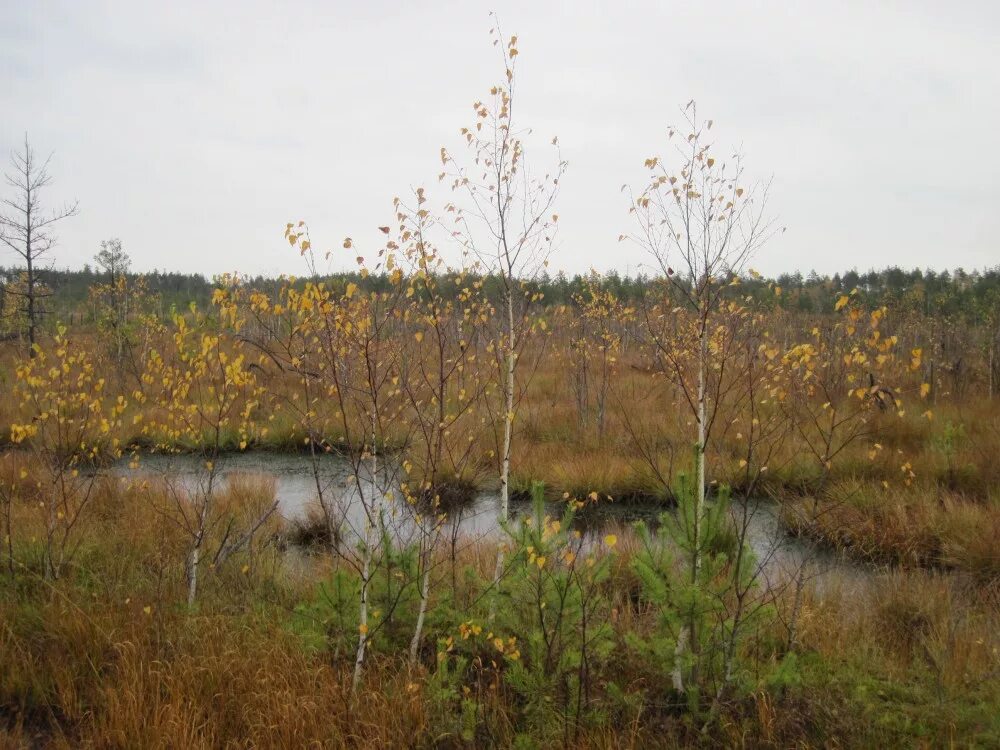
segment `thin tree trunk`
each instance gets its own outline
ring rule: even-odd
[[[35,284],[33,237],[33,228],[31,186],[30,173],[26,176],[25,224],[25,243],[26,279],[28,330],[29,358],[34,359],[36,355],[35,347],[36,335]],[[26,148],[26,158],[30,158],[27,147]]]
[[[57,507],[56,494],[57,489],[54,482],[49,500],[48,505],[46,532],[46,544],[44,556],[44,575],[46,580],[54,580],[59,575],[53,560],[53,551],[55,531]]]
[[[701,734],[705,736],[719,713],[723,700],[733,681],[734,675],[735,654],[737,639],[738,624],[736,624],[725,648],[724,657],[724,671],[723,678],[718,686],[710,708],[701,729]]]
[[[356,692],[360,682],[367,641],[368,623],[368,593],[370,577],[371,559],[371,523],[366,521],[365,546],[362,567],[362,580],[359,615],[359,636],[352,682],[352,691]]]
[[[188,593],[187,604],[189,608],[194,606],[197,594],[198,578],[198,572],[200,561],[200,553],[203,542],[210,500],[206,496],[199,517],[199,527],[196,533],[189,556],[188,575]]]
[[[359,613],[359,635],[352,684],[352,691],[356,692],[360,682],[368,636],[368,600],[371,575],[372,553],[372,538],[373,526],[370,516],[365,525],[365,536],[362,569],[362,580]],[[371,417],[372,442],[371,459],[371,478],[370,512],[377,510],[381,527],[381,509],[377,494],[377,415],[373,406]]]
[[[35,276],[33,266],[30,232],[29,227],[28,236],[26,243],[26,266],[27,270],[26,285],[27,296],[26,298],[28,322],[28,331],[29,357],[33,360],[36,356],[36,351],[35,347],[36,339],[36,328],[35,289]],[[30,218],[28,223],[30,228]]]
[[[672,681],[675,692],[683,693],[684,689],[683,668],[682,670],[683,655],[686,648],[688,635],[688,629],[684,626],[679,632],[675,648],[675,655],[674,667],[672,673]]]
[[[508,346],[506,371],[504,429],[503,450],[501,474],[501,500],[500,515],[503,522],[509,519],[509,480],[513,422],[514,400],[514,376],[516,363],[514,321],[513,298],[509,292],[507,298],[507,330]]]
[[[216,429],[215,451],[211,455],[211,466],[204,498],[199,514],[199,524],[190,553],[188,571],[188,608],[193,607],[196,600],[198,581],[198,570],[200,562],[200,554],[206,532],[211,503],[213,498],[215,474],[216,469],[215,465],[218,455],[219,434]]]
[[[701,564],[701,522],[704,512],[706,488],[706,447],[707,431],[706,386],[708,349],[707,342],[707,320],[702,325],[700,337],[700,346],[698,368],[698,387],[697,402],[698,414],[697,419],[698,429],[696,505],[695,512],[695,573],[700,572]]]
[[[256,532],[264,525],[277,509],[279,502],[276,498],[265,512],[259,516],[249,530],[233,543],[220,547],[218,553],[213,561],[213,567],[217,569],[223,565],[231,555],[250,545]]]
[[[798,631],[798,624],[804,597],[804,593],[805,583],[807,579],[807,567],[812,557],[806,557],[801,563],[796,574],[795,591],[786,647],[789,652],[795,651],[797,645]]]
[[[507,331],[508,347],[506,365],[505,401],[503,453],[500,478],[501,484],[501,493],[499,515],[501,521],[505,523],[509,520],[509,480],[514,410],[514,377],[516,362],[513,299],[512,291],[508,289],[506,302],[507,312]],[[504,562],[504,553],[503,546],[499,544],[498,548],[493,582],[494,588],[498,590]]]
[[[697,591],[702,565],[702,527],[706,498],[706,463],[707,411],[706,407],[708,342],[707,311],[702,317],[699,346],[697,408],[698,412],[697,480],[694,522],[694,542],[691,586]],[[693,656],[689,688],[697,691],[699,679],[699,665],[700,643],[697,619],[697,596],[695,596],[688,626],[691,652]]]
[[[200,558],[201,536],[199,532],[196,538],[189,555],[188,568],[188,591],[187,604],[189,608],[193,606],[195,602],[197,593],[198,569]]]
[[[430,559],[424,561],[424,570],[420,594],[420,602],[415,629],[410,646],[410,658],[411,664],[416,664],[418,656],[419,649],[429,596],[430,570]]]

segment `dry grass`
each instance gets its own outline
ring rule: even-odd
[[[880,666],[892,677],[903,680],[916,671],[929,678],[934,691],[950,693],[952,699],[974,687],[998,698],[996,676],[1000,667],[1000,592],[981,589],[954,575],[924,571],[892,571],[863,582],[847,579],[825,580],[821,590],[813,590],[807,598],[802,630],[802,642],[830,661],[852,658],[874,670]]]
[[[970,500],[965,496],[924,482],[908,487],[884,487],[871,481],[845,480],[833,485],[821,499],[787,500],[782,517],[793,531],[816,538],[861,559],[912,566],[943,566],[970,572],[986,584],[1000,583],[1000,553],[996,541],[1000,526],[1000,513],[994,503]]]
[[[855,442],[835,459],[828,479],[833,507],[809,532],[863,557],[915,564],[941,564],[978,571],[987,578],[996,575],[998,560],[989,542],[1000,520],[1000,402],[966,404],[943,398],[930,420],[920,413],[929,404],[910,394],[905,417],[890,413],[873,415],[870,437]],[[513,451],[513,487],[524,491],[536,480],[544,481],[550,496],[598,494],[619,499],[665,497],[678,472],[690,469],[690,448],[694,433],[687,407],[675,388],[661,378],[650,375],[638,351],[622,354],[612,381],[603,431],[599,434],[593,414],[581,421],[573,393],[574,369],[565,356],[566,342],[561,331],[549,340],[518,410]],[[302,429],[286,405],[295,385],[287,372],[268,382],[269,402],[251,444],[264,449],[303,450]],[[761,490],[778,494],[808,494],[815,490],[820,473],[816,458],[803,451],[801,442],[790,438],[772,458]],[[742,482],[738,463],[742,442],[733,431],[719,431],[708,462],[711,479],[738,485]],[[486,429],[472,436],[476,454],[462,468],[462,478],[488,486],[496,483],[496,445]],[[9,421],[17,410],[9,389],[0,394],[0,420]],[[391,423],[386,439],[398,446],[408,440],[403,419]],[[0,365],[11,378],[13,350],[8,344],[0,354]],[[910,465],[917,476],[912,486],[903,485],[902,465]],[[150,436],[121,435],[123,442],[150,442]],[[864,485],[855,497],[844,499],[845,488]],[[536,353],[529,351],[523,356],[533,370]],[[869,454],[875,441],[883,447],[873,459]],[[134,406],[129,408],[123,422],[131,426]],[[238,444],[235,433],[225,441],[230,448]],[[717,424],[726,425],[730,415],[721,414]],[[949,431],[956,431],[957,439],[944,440]],[[339,436],[330,434],[330,442],[339,444]],[[637,440],[646,448],[646,454],[636,448]]]
[[[256,551],[258,564],[243,573],[238,565],[208,577],[198,610],[183,608],[183,544],[147,498],[164,489],[111,483],[101,492],[81,556],[64,579],[49,583],[28,571],[0,584],[0,747],[440,747],[511,746],[517,733],[518,701],[502,687],[474,691],[480,727],[474,739],[455,732],[455,709],[437,703],[427,662],[412,669],[400,653],[373,651],[359,694],[350,692],[350,664],[328,652],[308,649],[290,627],[296,604],[312,597],[313,585],[337,563],[322,557],[306,576],[291,571],[272,547]],[[951,575],[916,572],[879,577],[867,588],[828,580],[808,591],[802,626],[802,646],[833,673],[803,670],[798,687],[784,691],[762,687],[724,707],[714,741],[729,746],[816,747],[831,739],[842,745],[887,742],[907,735],[865,724],[871,718],[850,713],[870,709],[855,695],[838,693],[828,680],[894,680],[922,685],[918,706],[942,712],[943,721],[958,721],[962,733],[974,732],[982,713],[957,718],[951,713],[965,702],[998,700],[988,678],[997,668],[998,601],[981,602],[982,590]],[[585,729],[572,746],[592,748],[685,746],[698,736],[680,715],[639,703],[634,713],[624,709]],[[608,586],[611,624],[616,633],[650,634],[657,614],[642,602],[628,561],[639,549],[632,529],[622,525]],[[666,700],[667,686],[654,684],[649,667],[619,643],[601,682],[611,680],[656,707]],[[455,600],[468,601],[477,594],[472,580],[490,578],[496,549],[485,543],[462,548],[459,564],[477,575],[463,575]],[[268,502],[272,489],[258,478],[243,476],[230,483],[220,502],[234,508]],[[35,517],[30,502],[18,505],[18,528],[29,534]],[[766,654],[781,637],[762,633],[750,640]],[[19,555],[32,550],[28,536],[18,544]],[[851,672],[864,663],[868,678]],[[787,615],[788,601],[781,600],[778,608]],[[442,549],[441,570],[448,564]]]
[[[0,453],[0,482],[10,489],[16,576],[0,578],[0,746],[100,747],[463,747],[512,744],[520,705],[502,690],[476,695],[478,716],[491,732],[465,741],[452,731],[455,718],[434,701],[428,662],[412,670],[398,653],[373,653],[360,694],[351,695],[349,666],[329,653],[309,650],[294,633],[295,610],[337,563],[325,558],[294,571],[273,540],[281,530],[277,520],[257,534],[253,548],[203,579],[201,604],[193,613],[182,607],[185,536],[166,512],[177,500],[160,482],[130,487],[102,478],[92,506],[76,530],[80,547],[62,581],[43,580],[40,546],[45,520],[38,506],[40,473],[27,452]],[[826,578],[807,590],[801,629],[803,652],[793,680],[778,687],[763,680],[781,658],[782,625],[791,602],[779,600],[774,628],[752,638],[757,673],[741,675],[748,696],[725,706],[714,741],[731,747],[887,746],[907,740],[930,746],[965,740],[1000,735],[985,719],[1000,702],[997,634],[1000,630],[1000,429],[1000,402],[965,411],[960,404],[941,403],[932,422],[912,411],[904,418],[879,417],[874,425],[884,450],[870,460],[870,441],[860,441],[838,458],[815,515],[802,513],[819,476],[814,461],[792,440],[775,456],[767,488],[790,497],[785,516],[788,525],[866,559],[903,565],[860,589],[855,581]],[[603,435],[581,422],[572,401],[570,372],[555,358],[544,361],[519,411],[514,459],[516,488],[543,479],[551,495],[642,497],[665,494],[667,481],[686,467],[692,428],[675,394],[624,362]],[[670,746],[696,736],[677,714],[647,707],[669,689],[653,682],[649,668],[619,643],[600,686],[612,681],[642,697],[636,713],[618,712],[577,739],[580,748]],[[630,529],[622,526],[609,584],[610,617],[616,633],[649,634],[656,615],[641,603],[628,560],[639,547]],[[244,524],[270,502],[275,488],[259,476],[235,476],[218,496],[219,515]],[[472,581],[490,578],[497,550],[481,543],[461,550],[458,603],[466,604],[479,593]],[[294,419],[279,409],[258,441],[264,448],[299,449],[302,435]],[[720,480],[736,479],[738,441],[727,435],[716,444],[711,471]],[[477,434],[472,476],[488,482],[491,441]],[[963,439],[945,449],[940,436],[948,422],[964,426]],[[16,407],[7,388],[0,395],[0,423],[9,423]],[[636,455],[636,435],[657,455],[656,472]],[[910,462],[917,476],[910,487],[901,481],[900,464]],[[210,547],[224,535],[225,523],[213,527]]]

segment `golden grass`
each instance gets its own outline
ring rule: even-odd
[[[907,486],[885,488],[879,483],[862,480],[843,480],[833,484],[821,498],[787,499],[781,516],[790,529],[846,551],[859,558],[879,562],[889,562],[909,566],[944,566],[970,572],[987,584],[1000,582],[1000,549],[995,542],[1000,528],[1000,513],[994,503],[971,500],[965,496],[925,482]]]
[[[875,413],[869,426],[871,435],[854,443],[834,460],[826,483],[828,512],[808,529],[789,514],[791,525],[860,556],[916,564],[941,564],[977,571],[987,577],[997,575],[997,556],[990,542],[1000,521],[1000,402],[967,404],[943,397],[930,420],[921,414],[928,403],[910,393],[905,416]],[[666,496],[679,471],[689,471],[694,430],[688,408],[674,387],[644,370],[647,364],[635,350],[622,355],[612,380],[603,432],[599,435],[593,412],[581,421],[573,394],[574,367],[564,357],[565,342],[560,334],[551,338],[518,408],[512,462],[512,487],[526,491],[534,480],[543,481],[550,496],[596,494],[617,498]],[[270,399],[262,410],[251,446],[264,449],[303,450],[303,428],[287,407],[296,384],[287,373],[267,382]],[[819,483],[820,467],[793,434],[772,458],[760,491],[777,494],[811,494]],[[485,426],[472,419],[478,432],[473,435],[474,455],[461,467],[462,478],[487,487],[497,485],[496,440]],[[739,486],[743,482],[739,465],[742,441],[720,427],[709,455],[709,478]],[[0,394],[0,418],[8,422],[17,411],[10,389]],[[393,421],[386,438],[398,447],[408,437],[404,420]],[[0,360],[10,381],[15,360],[12,345],[3,345]],[[904,485],[904,463],[917,475],[911,486]],[[949,445],[943,436],[955,428],[962,436]],[[130,430],[136,406],[130,406],[123,420]],[[525,368],[533,369],[535,352],[525,352]],[[128,433],[120,437],[125,442],[151,437]],[[226,439],[225,448],[237,448],[237,435]],[[883,447],[872,458],[869,454],[875,441]],[[341,444],[337,434],[329,434],[331,444]],[[864,484],[855,494],[844,489]],[[646,451],[637,450],[637,439]]]
[[[341,661],[307,650],[287,626],[296,606],[311,596],[315,582],[338,564],[328,559],[293,573],[273,539],[282,530],[277,519],[260,531],[251,550],[203,577],[202,601],[193,613],[182,608],[185,536],[166,512],[176,500],[161,483],[127,487],[116,480],[100,479],[92,506],[77,529],[79,550],[62,581],[43,581],[40,548],[45,519],[38,506],[41,472],[26,451],[0,453],[0,482],[10,489],[16,581],[0,580],[0,747],[299,747],[472,746],[442,728],[426,666],[411,668],[397,654],[373,653],[360,694],[351,696],[349,668]],[[861,440],[839,456],[811,514],[819,471],[795,440],[789,440],[772,462],[766,489],[787,498],[784,518],[790,527],[869,560],[895,562],[904,567],[864,587],[828,578],[807,589],[800,638],[806,654],[821,660],[820,676],[807,672],[799,692],[758,687],[747,700],[725,707],[717,740],[733,746],[791,746],[877,744],[871,714],[852,718],[844,708],[870,704],[862,689],[885,690],[890,679],[931,692],[899,697],[913,704],[905,719],[918,721],[917,711],[934,712],[929,744],[940,744],[942,725],[960,723],[955,707],[1000,705],[997,686],[1000,621],[1000,402],[976,406],[943,402],[930,421],[913,408],[905,417],[879,415],[872,425],[883,450],[869,459],[872,439]],[[544,361],[519,410],[514,449],[515,489],[542,479],[551,495],[662,496],[670,480],[687,467],[692,434],[689,417],[673,391],[623,363],[602,436],[575,412],[569,371],[555,357]],[[579,747],[638,747],[673,744],[692,731],[673,716],[640,710],[613,726],[593,726],[578,741]],[[622,526],[610,583],[615,632],[649,633],[656,615],[641,603],[628,562],[639,546],[631,529]],[[270,501],[274,488],[260,477],[236,476],[218,497],[218,513],[244,523]],[[478,710],[496,726],[486,740],[500,746],[513,742],[517,704],[500,691],[480,696]],[[301,428],[278,401],[268,406],[267,435],[258,430],[260,447],[301,449]],[[667,687],[649,684],[649,668],[623,649],[608,680],[655,695]],[[727,435],[713,449],[709,474],[722,481],[737,479],[739,441]],[[462,549],[460,564],[488,579],[497,556],[489,543]],[[492,481],[489,435],[477,434],[468,476],[485,483]],[[791,603],[782,598],[774,633],[756,634],[755,644],[779,643]],[[664,481],[636,454],[635,436],[651,448]],[[10,423],[17,407],[7,388],[0,395],[0,421]],[[947,423],[963,425],[964,437],[946,449],[940,439]],[[463,582],[456,598],[466,603],[477,593]],[[910,463],[917,477],[906,486],[900,467]],[[226,524],[214,526],[210,543],[218,543]],[[961,725],[968,734],[977,728],[978,715]],[[0,364],[9,382],[11,360],[7,354]],[[388,437],[401,440],[406,432],[398,424]]]
[[[163,486],[130,486],[115,481],[102,487],[80,556],[63,580],[45,583],[38,574],[19,569],[16,587],[0,582],[0,747],[426,747],[511,746],[516,734],[517,701],[504,689],[475,693],[483,734],[463,741],[455,731],[457,717],[436,702],[427,664],[410,667],[402,654],[372,651],[360,691],[351,695],[349,662],[305,647],[289,627],[296,604],[310,598],[315,581],[327,576],[336,562],[324,557],[304,577],[283,563],[276,549],[257,550],[258,563],[244,573],[238,564],[207,577],[198,609],[183,608],[183,539],[148,500]],[[800,642],[831,665],[865,664],[879,674],[903,681],[918,679],[952,701],[997,699],[986,686],[988,675],[998,667],[996,651],[1000,600],[978,601],[982,588],[968,588],[957,576],[914,571],[877,578],[867,589],[828,580],[807,591]],[[758,690],[751,697],[725,706],[714,741],[737,746],[754,736],[758,747],[812,746],[822,730],[842,743],[869,735],[859,720],[847,719],[850,697],[839,696],[840,717],[827,713],[831,700],[815,685],[785,694]],[[622,707],[612,722],[588,726],[571,746],[591,748],[681,746],[698,736],[676,716],[639,705],[633,714]],[[651,633],[658,614],[641,600],[629,562],[640,546],[631,527],[612,529],[619,537],[610,578],[610,621],[615,633]],[[651,684],[649,666],[621,647],[603,677],[658,702],[668,687]],[[231,511],[268,502],[272,488],[258,477],[237,476],[220,495],[220,507]],[[461,549],[459,563],[487,581],[495,562],[495,546],[483,543]],[[37,516],[31,502],[17,503],[18,555],[29,553]],[[476,593],[463,575],[456,600],[468,602]],[[767,632],[753,638],[754,648],[767,647]],[[439,549],[442,580],[448,551]],[[787,617],[787,597],[777,604]],[[781,640],[780,618],[772,626]]]
[[[935,680],[950,689],[960,691],[971,685],[997,690],[993,677],[1000,668],[1000,612],[998,592],[971,587],[959,577],[939,572],[897,570],[876,575],[872,579],[859,581],[832,572],[819,589],[811,589],[804,605],[801,638],[805,645],[831,660],[853,657],[888,667],[895,676],[902,679],[915,668],[930,670]]]

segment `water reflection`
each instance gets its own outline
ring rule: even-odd
[[[222,490],[233,474],[263,474],[274,478],[280,514],[291,523],[305,519],[321,494],[344,540],[361,538],[367,516],[366,509],[375,506],[382,510],[385,528],[397,545],[415,542],[422,532],[413,509],[402,503],[393,465],[383,465],[374,483],[369,473],[356,480],[350,462],[338,455],[311,456],[257,453],[227,455],[217,462],[216,486]],[[836,554],[817,549],[812,543],[786,535],[781,525],[775,504],[762,500],[743,505],[733,501],[731,511],[736,529],[744,529],[744,539],[759,563],[761,576],[768,587],[783,584],[807,561],[814,575],[835,569],[852,582],[871,573]],[[187,492],[203,491],[207,476],[203,459],[189,455],[153,455],[142,457],[136,465],[121,464],[116,470],[126,481],[165,481]],[[668,508],[652,504],[603,502],[589,505],[577,514],[574,525],[591,544],[610,530],[619,530],[639,520],[654,528]],[[502,534],[497,521],[499,499],[495,491],[478,493],[471,501],[451,513],[440,532],[444,539],[461,539],[463,545]],[[530,502],[511,502],[512,520],[531,511]],[[554,516],[562,516],[563,506],[553,502],[547,511]],[[366,503],[361,502],[360,492],[365,494]]]

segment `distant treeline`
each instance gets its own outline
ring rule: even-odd
[[[1000,316],[1000,266],[980,271],[937,271],[915,269],[908,271],[895,267],[861,273],[854,270],[829,276],[810,273],[783,274],[775,278],[745,278],[739,293],[753,296],[768,305],[792,311],[819,313],[831,311],[838,295],[856,290],[869,306],[889,305],[897,312],[959,319],[972,324],[997,323]],[[45,305],[50,316],[86,315],[89,289],[96,283],[105,280],[106,276],[88,265],[81,270],[48,269],[38,275],[52,293]],[[142,275],[150,292],[159,296],[163,311],[195,303],[206,306],[211,298],[216,281],[199,274],[154,271]],[[612,271],[599,277],[596,283],[627,304],[637,304],[664,280],[642,275],[622,275]],[[554,275],[544,275],[532,283],[550,305],[569,304],[586,289],[588,277],[580,274],[569,276],[561,272]],[[365,290],[386,288],[389,282],[384,274],[361,275],[357,272],[343,272],[326,277],[331,284],[355,283]],[[278,288],[279,280],[273,277],[244,277],[245,284],[265,290]],[[3,286],[17,278],[19,269],[0,267],[0,296]],[[488,292],[496,285],[488,278],[485,287]]]

